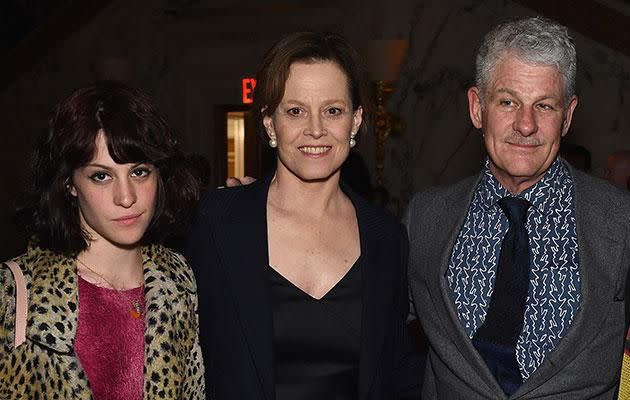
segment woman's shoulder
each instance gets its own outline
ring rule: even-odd
[[[234,213],[240,213],[257,205],[264,205],[269,184],[266,179],[261,179],[248,185],[234,187],[216,188],[208,190],[202,194],[197,210],[196,219],[212,220],[221,219]]]
[[[368,200],[360,201],[353,200],[357,215],[359,226],[361,246],[362,250],[367,250],[367,256],[366,260],[372,265],[376,265],[388,272],[382,272],[391,277],[402,276],[407,263],[408,242],[406,229],[399,219],[386,209],[370,202]]]
[[[156,244],[142,247],[143,257],[146,263],[150,259],[162,276],[162,279],[170,279],[177,285],[182,285],[188,291],[196,291],[195,279],[192,270],[183,256],[177,252],[163,245]]]
[[[25,260],[27,260],[26,253],[23,254],[11,259],[0,262],[0,296],[13,296],[15,283],[14,273],[9,266],[10,261],[17,263],[18,267],[22,272],[25,277],[30,276],[30,263],[26,264]],[[6,301],[0,299],[0,305],[6,303]]]
[[[11,351],[13,344],[13,340],[15,307],[16,279],[13,272],[8,266],[7,261],[12,261],[18,264],[18,267],[22,273],[27,287],[31,284],[34,271],[35,273],[39,270],[53,264],[57,261],[58,254],[48,251],[42,250],[36,247],[29,247],[26,252],[9,260],[0,262],[0,349],[7,351]],[[45,316],[52,316],[49,312],[44,312]]]
[[[35,245],[29,245],[25,252],[9,260],[2,262],[5,266],[7,261],[15,261],[25,276],[29,277],[35,273],[40,269],[47,269],[57,264],[67,257],[56,252],[38,247]],[[8,266],[3,268],[8,269]]]
[[[359,223],[368,226],[378,232],[380,232],[386,236],[397,236],[403,232],[404,228],[400,220],[388,210],[380,206],[375,204],[360,196],[356,195],[351,195],[350,197],[356,211]]]

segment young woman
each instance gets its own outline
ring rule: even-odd
[[[16,313],[14,276],[3,264],[0,270],[0,398],[116,399],[164,398],[169,399],[204,399],[203,366],[199,345],[196,288],[193,275],[182,257],[157,243],[184,211],[190,209],[198,197],[196,182],[183,165],[182,156],[167,124],[147,95],[121,84],[109,82],[79,89],[58,105],[50,120],[48,132],[39,145],[34,157],[32,202],[24,211],[31,216],[30,231],[33,239],[26,253],[14,259],[24,273],[28,290],[26,342],[16,347],[14,342]]]
[[[394,218],[355,194],[340,182],[340,168],[371,112],[363,69],[357,55],[344,38],[338,35],[305,32],[292,34],[279,41],[268,53],[259,72],[255,96],[255,112],[259,114],[271,147],[278,152],[275,175],[246,186],[211,191],[203,198],[192,233],[188,255],[196,270],[200,296],[201,340],[207,367],[207,384],[212,397],[219,400],[256,399],[296,400],[319,399],[395,399],[403,395],[414,396],[418,392],[420,373],[406,357],[405,323],[408,307],[406,279],[407,242],[404,228]]]

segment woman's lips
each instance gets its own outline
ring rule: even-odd
[[[135,223],[139,219],[142,214],[140,213],[141,214],[137,214],[129,215],[114,219],[114,221],[120,224],[125,225],[130,225]]]
[[[324,156],[331,150],[332,146],[301,146],[297,148],[304,154],[310,157],[319,157]]]

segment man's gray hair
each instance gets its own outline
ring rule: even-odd
[[[574,96],[577,64],[575,47],[566,27],[548,19],[540,17],[530,17],[498,25],[485,36],[477,52],[475,82],[482,97],[487,88],[494,68],[501,58],[507,54],[516,56],[525,63],[536,65],[548,65],[556,67],[564,79],[564,106],[568,106],[570,99]]]

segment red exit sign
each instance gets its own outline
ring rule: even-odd
[[[256,78],[242,78],[242,100],[243,104],[249,104],[253,103],[253,95],[256,84]]]

